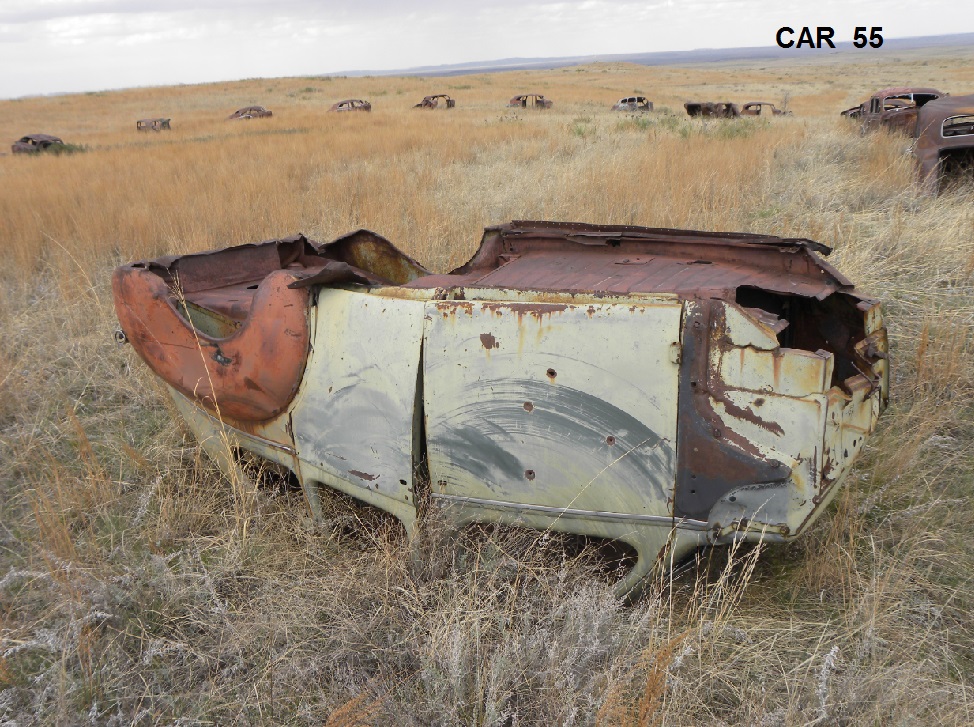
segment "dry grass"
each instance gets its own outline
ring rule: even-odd
[[[632,725],[969,724],[974,672],[974,549],[968,537],[974,468],[974,193],[970,187],[934,200],[917,193],[902,138],[860,135],[835,115],[873,87],[909,80],[961,92],[974,85],[970,51],[964,56],[910,54],[882,65],[847,55],[788,65],[646,69],[612,63],[550,72],[435,79],[285,79],[1,102],[0,139],[45,130],[91,149],[69,157],[0,159],[0,427],[0,724],[24,724]],[[118,261],[286,235],[300,230],[322,240],[362,225],[382,233],[433,268],[446,269],[472,253],[483,225],[516,218],[543,218],[761,232],[808,237],[833,245],[836,265],[886,304],[893,355],[893,404],[843,495],[808,536],[793,545],[712,552],[691,572],[661,583],[632,607],[617,603],[589,552],[532,533],[479,530],[454,543],[432,521],[422,542],[411,548],[392,527],[334,498],[325,530],[312,528],[297,492],[271,487],[245,493],[224,480],[178,427],[156,381],[128,350],[114,347],[108,275]],[[789,100],[796,117],[767,122],[703,123],[661,113],[642,121],[608,113],[607,104],[636,90],[677,111],[688,98]],[[514,92],[536,89],[556,100],[551,113],[517,113],[501,108]],[[460,99],[454,112],[419,112],[408,108],[426,93],[443,90]],[[377,109],[369,116],[323,114],[330,102],[347,97],[368,97]],[[135,136],[134,119],[162,114],[173,117],[173,133]],[[234,108],[251,102],[274,108],[273,120],[223,122]]]

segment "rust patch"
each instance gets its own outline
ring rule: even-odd
[[[376,480],[379,476],[363,472],[356,470],[349,470],[349,473],[356,477],[370,482]]]
[[[489,350],[495,348],[499,348],[499,344],[497,343],[496,339],[493,335],[488,333],[480,334],[480,339],[484,348]]]

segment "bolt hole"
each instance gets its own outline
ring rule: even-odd
[[[605,440],[606,444],[610,446],[614,445],[616,441],[616,438],[612,435],[608,435]]]
[[[552,368],[548,368],[546,372],[546,375],[551,379],[555,379],[557,375],[557,372]]]
[[[523,407],[526,412],[530,412],[533,411],[534,406],[533,406],[532,402],[528,401],[524,402]]]
[[[525,471],[525,477],[530,481],[535,479],[536,475],[534,470],[529,469]]]
[[[399,482],[401,485],[405,486],[407,485],[407,481],[404,479],[400,479]]]

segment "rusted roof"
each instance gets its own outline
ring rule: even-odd
[[[852,287],[849,281],[818,256],[832,251],[827,246],[808,240],[759,235],[571,223],[518,221],[486,229],[480,248],[471,260],[448,274],[421,277],[406,285],[419,288],[465,286],[570,292],[641,293],[674,293],[683,297],[701,297],[733,300],[739,287],[756,287],[780,293],[823,298],[835,290]]]
[[[44,142],[63,143],[61,138],[47,134],[39,133],[25,135],[19,141],[30,142]]]
[[[970,117],[974,122],[974,94],[965,96],[946,96],[926,104],[918,110],[914,148],[920,178],[932,191],[938,184],[944,153],[953,154],[960,150],[967,150],[963,154],[974,155],[974,134],[969,129],[966,118],[960,119],[961,123],[953,129],[956,133],[945,135],[944,123],[953,117]]]
[[[927,94],[943,96],[943,92],[933,88],[923,87],[891,87],[880,90],[872,94],[872,97],[879,97],[884,98],[892,96],[897,96],[911,94]]]

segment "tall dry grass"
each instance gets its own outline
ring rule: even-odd
[[[607,64],[556,71],[434,79],[280,79],[0,102],[0,139],[45,130],[91,149],[69,157],[0,160],[0,417],[0,722],[11,724],[661,725],[957,724],[971,720],[974,643],[970,497],[974,479],[974,195],[971,186],[936,199],[919,195],[900,137],[861,136],[835,115],[873,87],[908,80],[961,92],[972,79],[968,56],[912,55],[885,66],[850,55],[789,64],[653,69]],[[615,601],[596,554],[559,538],[482,528],[454,542],[433,519],[420,543],[409,545],[386,521],[334,497],[323,529],[309,522],[299,493],[278,485],[242,492],[224,479],[179,426],[156,381],[130,352],[111,343],[110,270],[120,261],[280,236],[301,230],[322,240],[360,226],[372,228],[437,270],[462,262],[476,247],[482,226],[515,218],[543,218],[761,232],[815,238],[835,247],[833,261],[866,291],[885,301],[892,347],[893,403],[839,500],[804,538],[789,546],[713,551],[689,572],[665,578],[631,607]],[[689,98],[788,100],[797,116],[767,122],[704,123],[661,112],[643,120],[608,113],[608,103],[639,90],[675,111]],[[515,92],[537,89],[556,101],[550,113],[509,112],[502,105]],[[369,115],[327,115],[323,108],[344,97],[368,97],[377,109]],[[410,110],[425,93],[443,90],[460,99],[454,112]],[[274,108],[275,118],[247,123],[222,121],[234,108],[251,102]],[[135,118],[171,114],[173,133],[136,136]]]

